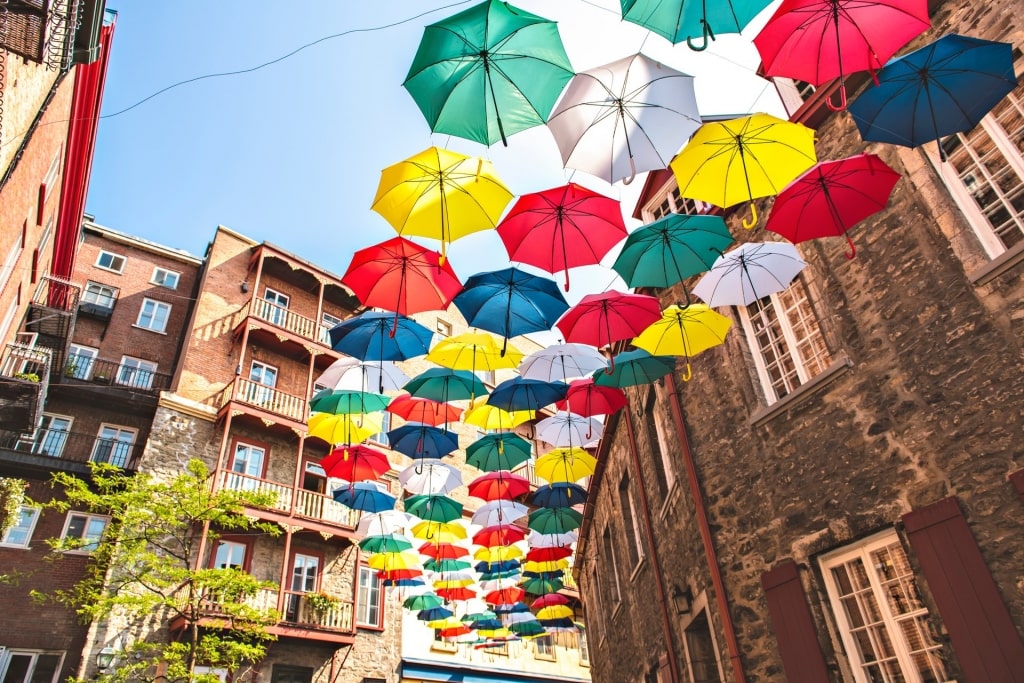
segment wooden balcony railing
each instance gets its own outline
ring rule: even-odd
[[[259,408],[303,423],[308,417],[308,409],[306,400],[302,397],[286,393],[265,385],[240,377],[236,377],[232,389],[231,384],[224,393],[221,408],[228,400],[232,400]]]
[[[247,314],[293,333],[303,338],[321,344],[329,345],[328,328],[316,320],[300,315],[269,301],[253,298],[248,307]]]
[[[232,471],[222,471],[220,475],[219,488],[223,489],[243,491],[252,491],[267,494],[275,494],[274,502],[270,509],[286,512],[291,512],[292,496],[292,487]]]
[[[284,609],[280,623],[284,625],[350,633],[354,633],[354,603],[350,600],[339,599],[337,603],[324,610],[314,609],[302,592],[284,591]],[[255,609],[266,610],[277,609],[280,591],[272,588],[259,589],[256,594],[243,599],[244,604]],[[218,602],[208,601],[203,603],[200,616],[216,618],[225,614],[225,610],[221,609]],[[182,591],[178,601],[179,607],[185,608],[186,597]]]
[[[358,525],[360,513],[335,501],[329,496],[303,489],[294,489],[286,485],[261,479],[233,471],[222,471],[218,483],[220,488],[234,490],[245,490],[274,494],[274,503],[269,509],[288,513],[293,511],[296,516],[311,520],[324,522],[352,529]]]

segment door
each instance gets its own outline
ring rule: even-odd
[[[36,434],[32,447],[33,453],[55,457],[60,457],[66,444],[72,421],[71,417],[47,414],[44,413],[42,422]]]
[[[269,407],[274,394],[272,390],[276,385],[278,371],[276,367],[258,361],[252,360],[249,378],[251,383],[249,387],[247,399],[257,405]]]
[[[318,584],[320,557],[297,553],[293,556],[290,592],[286,609],[286,621],[298,622],[301,601],[305,593],[316,591]]]
[[[120,467],[125,467],[128,462],[136,434],[134,430],[108,425],[102,425],[92,455],[92,462],[111,464]]]
[[[287,311],[290,300],[288,296],[280,292],[268,288],[265,289],[264,299],[269,305],[266,307],[267,311],[267,320],[272,323],[281,327],[285,327],[287,316]]]

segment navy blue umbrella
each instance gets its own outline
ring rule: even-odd
[[[490,606],[491,610],[498,614],[507,613],[511,613],[530,612],[529,607],[524,602],[519,601],[507,604],[497,604]]]
[[[536,410],[564,399],[569,386],[563,382],[546,382],[541,380],[527,379],[520,376],[516,376],[497,385],[492,391],[487,400],[487,404],[510,412],[525,410]]]
[[[417,614],[417,619],[423,621],[433,621],[447,618],[454,615],[452,611],[444,607],[436,607],[428,609],[420,610]]]
[[[912,147],[971,129],[1002,99],[1017,86],[1011,44],[950,34],[907,54],[889,61],[877,74],[877,85],[869,88],[848,107],[864,140],[892,143]],[[939,144],[940,155],[945,159],[945,152]]]
[[[373,513],[394,509],[396,498],[389,493],[384,485],[374,481],[361,481],[344,485],[336,489],[333,493],[334,500],[353,509]]]
[[[443,429],[422,423],[411,422],[387,432],[390,448],[415,459],[434,458],[444,457],[458,448],[458,439],[456,434]]]
[[[586,502],[588,493],[586,488],[572,482],[557,482],[537,487],[532,498],[533,506],[548,508],[561,508],[572,507]]]
[[[480,561],[474,567],[475,571],[482,573],[490,574],[514,570],[518,570],[521,565],[520,560],[503,560],[505,561],[492,562]]]
[[[331,346],[335,350],[360,360],[405,360],[427,354],[433,334],[430,330],[409,318],[392,313],[373,311],[367,311],[335,325],[329,331]]]
[[[467,279],[462,291],[452,300],[469,325],[504,336],[506,345],[508,338],[527,333],[550,330],[556,321],[569,307],[555,282],[547,278],[531,274],[514,267],[475,274]]]

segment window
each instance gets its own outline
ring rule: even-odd
[[[642,214],[646,222],[652,222],[671,213],[695,215],[707,213],[711,205],[700,201],[682,197],[674,180],[666,184],[658,194],[643,207]]]
[[[605,527],[602,540],[603,540],[605,563],[603,570],[605,573],[604,585],[606,590],[606,597],[608,605],[612,607],[613,610],[618,607],[621,602],[621,589],[619,581],[618,561],[616,554],[615,545],[613,544],[609,527]]]
[[[620,483],[619,490],[620,505],[626,539],[626,547],[631,569],[635,569],[644,557],[641,541],[641,533],[628,475],[624,475]]]
[[[144,298],[143,303],[136,325],[138,327],[162,333],[165,332],[171,308],[171,305],[166,303]]]
[[[126,260],[124,256],[101,250],[98,257],[95,265],[100,268],[114,272],[119,274],[123,272]]]
[[[237,443],[233,457],[231,466],[231,470],[235,472],[256,478],[263,478],[265,457],[266,452],[264,448],[244,443]]]
[[[73,420],[71,417],[44,413],[43,418],[32,445],[32,452],[38,454],[54,457],[60,457],[67,440]]]
[[[157,363],[123,355],[118,371],[116,383],[142,389],[152,389],[153,377],[158,367]]]
[[[106,463],[120,467],[126,467],[132,451],[137,432],[133,429],[107,424],[101,426],[91,458],[92,462]]]
[[[229,540],[219,539],[214,554],[212,567],[216,569],[223,569],[230,568],[246,570],[246,559],[248,546],[244,543]]]
[[[776,402],[826,369],[832,360],[816,316],[811,306],[806,287],[799,278],[784,291],[759,300],[739,310],[742,324],[769,404]]]
[[[272,403],[278,372],[277,368],[259,361],[253,360],[250,367],[249,382],[246,393],[248,401],[257,405],[268,405]]]
[[[675,482],[675,472],[672,454],[671,442],[662,421],[658,418],[666,412],[656,410],[657,393],[653,386],[649,387],[644,411],[644,415],[647,422],[647,435],[651,448],[656,448],[662,467],[654,467],[660,492],[663,498],[667,498]]]
[[[63,652],[51,652],[20,650],[4,650],[0,647],[0,680],[4,683],[55,683],[60,670],[64,654]]]
[[[322,327],[321,334],[321,342],[330,347],[332,344],[330,339],[329,330],[342,322],[342,319],[325,312],[322,315],[321,323]]]
[[[93,303],[106,308],[113,308],[118,295],[118,289],[99,283],[89,281],[84,289],[81,301],[84,303]]]
[[[820,561],[832,609],[856,682],[863,683],[871,681],[944,681],[949,679],[938,636],[921,597],[908,559],[895,531],[889,530],[823,556]]]
[[[40,515],[40,508],[22,505],[20,508],[18,517],[15,525],[8,529],[0,539],[0,545],[4,546],[25,547],[27,548],[31,540],[32,534],[37,521]]]
[[[80,379],[87,380],[91,378],[93,370],[98,354],[98,349],[75,344],[71,344],[69,348],[69,352],[64,371],[65,376]]]
[[[45,205],[46,201],[56,188],[63,150],[58,149],[52,160],[49,168],[41,183],[42,201]]]
[[[6,7],[6,31],[3,35],[2,46],[15,53],[35,62],[43,62],[48,20],[47,13],[47,3],[43,0],[11,0]]]
[[[299,617],[302,603],[302,599],[305,593],[316,591],[319,585],[319,573],[320,557],[296,553],[293,556],[291,582],[285,610],[285,620],[291,622],[297,621]]]
[[[535,645],[535,658],[553,661],[556,659],[556,652],[551,635],[536,637],[533,641]]]
[[[372,435],[368,440],[379,444],[383,446],[388,446],[389,444],[387,433],[391,428],[391,422],[392,413],[385,411],[382,413],[378,413],[381,423],[381,432]]]
[[[440,318],[436,318],[436,333],[442,337],[451,337],[453,329],[451,323]]]
[[[581,629],[578,633],[579,661],[580,665],[589,667],[590,663],[589,656],[589,646],[586,631]]]
[[[701,610],[684,630],[685,653],[690,674],[690,680],[694,683],[721,683],[721,678],[717,660],[717,654],[713,637],[711,633],[706,610]]]
[[[153,284],[171,289],[176,289],[180,278],[180,273],[159,267],[155,267],[151,280],[152,285]]]
[[[383,611],[381,601],[381,582],[376,571],[365,565],[360,565],[358,572],[358,586],[356,620],[357,626],[376,628],[383,628]]]
[[[290,298],[284,294],[268,287],[265,289],[264,300],[269,304],[267,307],[267,320],[272,323],[279,326],[284,326],[287,316],[287,310],[290,302]]]
[[[95,550],[109,521],[108,517],[75,512],[70,512],[66,521],[64,530],[61,537],[80,541],[81,545],[76,548],[81,552],[91,552]]]

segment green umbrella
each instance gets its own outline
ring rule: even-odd
[[[532,577],[526,579],[519,584],[522,589],[528,593],[534,595],[543,595],[556,592],[564,587],[564,583],[561,579],[552,577]]]
[[[368,536],[359,541],[359,546],[361,550],[370,554],[389,552],[399,552],[410,549],[414,546],[407,537],[393,534],[385,534],[387,535]]]
[[[484,436],[466,448],[466,463],[486,472],[506,470],[512,470],[530,459],[532,447],[529,441],[513,433],[497,433]]]
[[[474,373],[464,370],[455,370],[447,368],[435,367],[427,370],[414,377],[402,387],[414,397],[424,398],[443,403],[456,400],[472,399],[478,396],[484,396],[489,393],[485,385]]]
[[[507,146],[507,136],[545,123],[561,91],[574,74],[554,22],[496,0],[488,0],[441,21],[427,26],[404,84],[427,120],[433,132],[445,133],[491,145],[500,139]]]
[[[647,28],[676,44],[685,40],[691,49],[699,51],[707,47],[709,39],[714,40],[716,34],[740,33],[754,17],[770,4],[770,0],[667,0],[620,0],[623,19]],[[703,41],[700,45],[694,43],[693,38],[702,37]]]
[[[440,597],[433,593],[424,593],[424,594],[412,596],[404,600],[403,607],[410,610],[417,611],[444,606],[444,602]]]
[[[471,568],[471,562],[463,560],[454,560],[450,559],[436,560],[430,559],[425,561],[423,565],[424,569],[435,572],[442,573],[455,572]]]
[[[675,370],[675,356],[653,356],[648,352],[641,349],[619,353],[614,358],[614,369],[609,375],[603,370],[596,371],[593,375],[595,385],[623,388],[654,382]]]
[[[390,397],[374,393],[350,390],[337,390],[325,389],[314,395],[310,401],[310,411],[334,414],[361,414],[380,411],[387,407],[390,402]]]
[[[630,233],[612,267],[626,282],[630,287],[669,287],[687,278],[710,270],[716,259],[734,240],[721,216],[677,214],[671,213]]]
[[[542,534],[562,533],[579,528],[582,521],[582,513],[570,508],[539,508],[529,514],[528,527]]]
[[[447,523],[462,517],[463,504],[447,496],[436,494],[419,494],[407,498],[404,502],[404,508],[407,513],[414,515],[423,520],[441,523]]]

